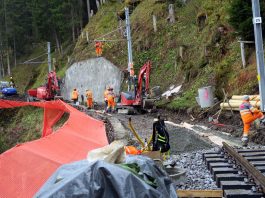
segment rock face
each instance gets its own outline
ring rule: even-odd
[[[81,95],[85,96],[85,92],[87,89],[91,89],[93,93],[93,97],[95,102],[99,103],[103,103],[104,99],[103,95],[105,88],[109,85],[113,87],[115,94],[119,94],[120,90],[122,75],[121,70],[104,58],[99,58],[89,59],[85,61],[75,63],[67,70],[62,87],[62,94],[64,98],[70,100],[71,98],[71,93],[74,88],[77,88],[79,92],[79,101],[81,101]]]

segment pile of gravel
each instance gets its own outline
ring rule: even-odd
[[[207,150],[203,150],[195,151],[190,153],[186,153],[177,155],[172,155],[172,160],[176,161],[176,166],[182,168],[186,170],[186,177],[185,181],[177,182],[176,183],[176,189],[183,190],[190,190],[194,189],[194,190],[198,189],[203,190],[212,189],[218,189],[213,179],[211,174],[207,168],[204,162],[202,157],[203,153],[218,151],[219,148],[212,148],[214,149]]]

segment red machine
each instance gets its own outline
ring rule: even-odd
[[[57,77],[55,71],[50,71],[48,75],[46,84],[36,89],[32,89],[28,90],[28,101],[33,101],[34,99],[41,100],[51,100],[55,98],[59,93],[60,95],[60,89]]]
[[[143,110],[148,109],[152,109],[154,105],[154,99],[150,99],[148,98],[149,92],[149,82],[150,78],[151,62],[149,61],[143,65],[138,75],[138,78],[132,78],[131,80],[133,87],[133,91],[126,92],[122,92],[121,95],[121,102],[120,106],[117,106],[118,110],[123,109],[131,109],[132,107],[137,108]]]

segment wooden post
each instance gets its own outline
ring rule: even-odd
[[[124,36],[123,32],[123,28],[121,28],[122,26],[122,22],[124,21],[120,20],[119,19],[119,24],[118,28],[120,28],[119,31],[121,35],[121,38],[125,37]]]
[[[181,46],[179,48],[179,55],[183,61],[183,56],[184,48],[185,47]]]
[[[153,22],[154,32],[157,32],[157,20],[155,15],[153,15]]]
[[[107,3],[106,2],[106,0],[103,0],[103,4]]]
[[[169,14],[168,19],[170,23],[175,23],[175,17],[174,8],[174,4],[169,4]]]
[[[244,43],[245,42],[240,42],[241,54],[243,68],[247,67],[246,66],[245,54]]]
[[[174,69],[175,67],[175,72],[177,72],[177,60],[175,58],[175,62]]]
[[[100,0],[100,5],[104,4],[103,3],[103,0]]]
[[[70,60],[70,56],[67,56],[67,61],[69,64]]]
[[[253,41],[245,41],[239,40],[241,41],[237,41],[240,43],[241,53],[242,64],[243,68],[245,68],[247,64],[246,62],[245,53],[245,44],[252,44],[255,42]]]
[[[86,39],[88,43],[89,41],[88,32],[86,30]]]
[[[91,18],[94,14],[94,11],[92,10],[91,9],[90,16]]]
[[[208,46],[204,46],[204,56],[207,57],[208,57],[209,53],[207,47]]]

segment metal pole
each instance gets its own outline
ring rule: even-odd
[[[132,49],[131,36],[130,24],[129,11],[128,7],[125,8],[126,25],[126,33],[127,37],[128,53],[128,71],[130,75],[130,69],[131,65],[133,65]],[[128,91],[130,91],[131,85],[131,77],[129,77],[128,84]]]
[[[243,68],[247,67],[246,66],[245,53],[244,42],[240,42],[241,54]]]
[[[51,62],[51,53],[50,42],[47,42],[48,54],[48,71],[51,72],[51,67],[52,69]]]
[[[259,0],[252,0],[253,21],[254,27],[255,38],[256,54],[257,68],[258,72],[259,90],[261,105],[260,104],[261,111],[263,111],[264,113],[265,107],[264,103],[265,101],[265,77],[264,58],[263,42],[262,33],[262,20],[260,14],[260,5]]]
[[[128,72],[130,72],[130,65],[133,63],[132,50],[131,36],[130,23],[129,14],[129,10],[126,6],[125,10],[126,20],[126,33],[127,37],[128,49]]]

